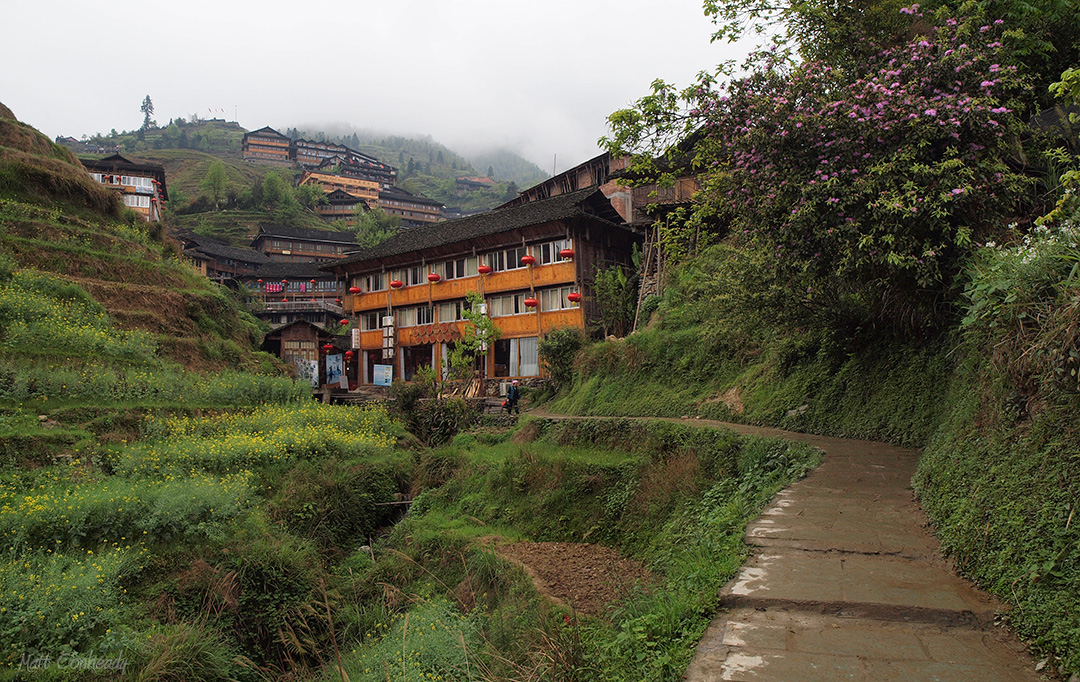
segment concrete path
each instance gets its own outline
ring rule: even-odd
[[[1031,682],[1042,679],[1024,648],[1006,629],[994,625],[995,612],[1004,608],[989,595],[952,573],[909,486],[920,452],[874,442],[839,439],[705,420],[671,420],[695,425],[727,427],[740,433],[788,438],[812,444],[825,452],[822,464],[806,478],[783,490],[747,529],[746,540],[757,550],[735,579],[722,590],[722,610],[709,627],[683,679],[691,682],[822,682],[839,680],[925,682]]]

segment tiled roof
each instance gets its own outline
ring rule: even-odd
[[[265,263],[270,260],[264,253],[253,249],[232,247],[212,240],[200,240],[195,244],[188,247],[186,251],[200,252],[212,256],[250,263]]]
[[[385,188],[378,193],[381,200],[400,200],[400,201],[432,206],[443,206],[442,202],[423,196],[414,194],[398,187]]]
[[[330,230],[310,229],[268,225],[261,225],[256,240],[260,237],[282,237],[301,240],[329,242],[345,244],[356,244],[355,234],[351,232],[341,232]]]
[[[289,138],[269,126],[267,126],[244,134],[244,138],[255,135],[262,135],[264,136],[269,135],[288,140]]]
[[[254,278],[304,280],[326,278],[328,273],[320,267],[327,263],[302,263],[269,261],[263,264],[247,277]]]
[[[544,200],[458,219],[405,230],[388,240],[374,247],[357,251],[354,255],[328,263],[324,263],[322,267],[331,268],[346,264],[367,261],[456,243],[526,227],[579,216],[588,216],[615,227],[620,226],[612,220],[618,216],[596,187],[576,192],[568,193]],[[598,194],[603,204],[589,205],[589,200]],[[605,204],[610,211],[603,210]]]

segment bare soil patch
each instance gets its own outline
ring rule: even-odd
[[[624,598],[637,583],[647,588],[653,581],[653,575],[638,561],[621,556],[617,551],[600,545],[584,543],[534,542],[521,542],[510,544],[500,544],[495,548],[499,555],[522,566],[530,577],[539,593],[552,600],[592,616],[604,615],[606,608]]]

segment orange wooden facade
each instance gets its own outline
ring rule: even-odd
[[[245,134],[242,141],[242,158],[246,161],[262,165],[291,166],[293,162],[291,156],[289,138],[267,126],[262,129]]]
[[[551,287],[568,286],[577,291],[575,263],[569,260],[545,265],[535,265],[504,271],[413,285],[345,295],[344,309],[356,314],[377,313],[381,318],[403,308],[418,306],[432,306],[433,323],[423,325],[395,327],[395,345],[397,349],[449,342],[461,337],[465,330],[465,321],[439,319],[439,304],[464,300],[469,293],[480,293],[487,302],[491,297],[510,294],[527,295]],[[540,339],[553,330],[566,327],[585,329],[585,315],[580,305],[558,310],[544,310],[538,305],[515,314],[493,315],[492,319],[501,332],[499,341],[513,339]],[[359,332],[359,344],[354,346],[358,351],[381,354],[383,346],[383,328]],[[496,376],[494,349],[489,349],[485,362],[485,376]],[[432,364],[438,371],[442,371],[441,353],[435,352],[432,356]],[[358,275],[347,282],[351,286],[359,286],[364,278]],[[400,366],[399,350],[393,361]],[[502,376],[533,376],[508,373]],[[379,360],[380,365],[392,360]]]
[[[343,298],[343,308],[356,326],[351,347],[359,352],[361,382],[370,383],[373,375],[383,376],[374,366],[393,364],[393,378],[408,380],[422,366],[430,366],[445,377],[445,361],[453,343],[463,335],[468,324],[464,319],[469,296],[480,295],[486,313],[501,334],[487,349],[479,368],[485,378],[543,377],[538,345],[553,330],[570,327],[585,331],[600,318],[599,305],[591,291],[598,268],[630,264],[633,245],[641,240],[640,234],[619,224],[619,215],[597,189],[587,189],[521,206],[404,231],[384,243],[321,267],[340,276],[350,292]]]
[[[374,181],[328,173],[308,171],[303,174],[299,183],[300,185],[313,184],[320,186],[327,194],[338,188],[339,189],[367,201],[369,205],[377,205],[379,198],[380,184]]]

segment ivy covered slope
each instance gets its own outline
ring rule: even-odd
[[[860,15],[831,14],[823,2],[779,5],[789,30],[781,44],[751,56],[744,77],[723,68],[681,92],[660,81],[634,107],[611,115],[611,151],[635,153],[635,172],[645,182],[671,183],[679,167],[698,177],[695,203],[672,210],[654,229],[667,260],[662,296],[643,301],[644,329],[621,339],[582,349],[553,409],[586,414],[698,415],[842,436],[880,439],[926,449],[915,485],[943,543],[963,571],[1012,606],[1008,619],[1056,669],[1080,673],[1080,434],[1080,255],[1076,120],[1059,129],[1038,115],[1080,100],[1080,46],[1075,37],[1040,41],[1076,19],[1054,1],[1031,4],[1002,0],[983,7],[941,2],[934,13],[881,1]],[[774,4],[747,0],[724,6],[707,2],[726,32],[741,20],[773,17]]]

